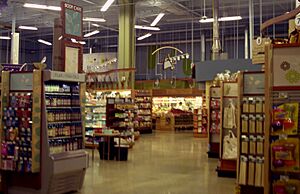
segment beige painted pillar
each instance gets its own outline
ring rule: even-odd
[[[118,55],[118,67],[119,69],[128,68],[135,68],[135,28],[134,30],[135,22],[135,6],[133,2],[133,0],[120,0],[119,24],[119,32]],[[119,73],[119,87],[121,87],[121,83],[122,77],[126,77],[125,87],[123,88],[129,88],[134,89],[134,85],[135,75],[134,73],[128,74],[130,73]]]

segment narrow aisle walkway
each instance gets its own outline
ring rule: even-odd
[[[107,161],[99,161],[99,154],[95,152],[95,158],[94,162],[90,161],[90,167],[87,171],[82,194],[97,194],[101,193],[106,194],[216,194],[220,193],[225,194],[233,194],[235,179],[222,178],[218,178],[215,170],[217,163],[217,159],[208,159],[206,154],[207,148],[207,140],[193,138],[191,133],[171,133],[159,132],[152,135],[143,135],[136,144],[133,149],[129,151],[129,159],[127,162]]]

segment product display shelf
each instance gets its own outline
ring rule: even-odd
[[[204,94],[202,97],[202,107],[198,109],[194,109],[194,137],[205,138],[209,137],[208,136],[208,113],[206,105],[206,97]]]
[[[300,60],[298,56],[300,51],[300,44],[289,44],[275,45],[271,44],[266,46],[266,71],[265,69],[266,85],[265,91],[266,93],[266,105],[265,112],[266,116],[265,125],[265,140],[264,155],[265,159],[264,172],[264,194],[275,193],[287,193],[296,194],[300,193],[300,159],[299,148],[300,136],[299,125],[300,121],[299,116],[300,91],[299,72],[299,65]]]
[[[220,86],[212,86],[211,88],[210,86],[209,97],[208,118],[208,138],[209,142],[208,147],[208,151],[207,153],[209,158],[219,158],[220,135],[220,124],[221,120],[220,107],[221,94],[221,90]]]
[[[264,190],[263,178],[264,172],[263,173],[264,157],[264,122],[265,118],[264,111],[265,95],[264,91],[265,81],[265,73],[261,71],[259,72],[244,72],[240,73],[238,78],[239,86],[238,115],[238,127],[237,136],[238,144],[237,151],[238,155],[237,160],[237,183],[239,192],[245,194],[253,194],[251,193],[263,194]]]
[[[122,131],[130,130],[130,129],[134,128],[133,122],[135,109],[135,105],[132,98],[107,98],[106,115],[106,119],[107,119],[106,123],[107,127],[111,128],[115,130]]]
[[[89,102],[85,104],[85,111],[86,115],[85,120],[85,131],[86,129],[85,135],[86,139],[85,140],[85,147],[94,149],[98,146],[98,142],[91,142],[94,141],[93,134],[99,132],[97,133],[101,132],[104,127],[106,127],[106,101],[107,100],[103,99],[101,100],[97,100],[97,103],[89,103]]]
[[[135,103],[137,107],[137,113],[135,119],[136,122],[135,126],[135,130],[140,132],[141,134],[146,133],[152,133],[152,91],[150,90],[136,90],[135,93]]]
[[[31,140],[31,151],[32,160],[26,160],[31,154],[27,154],[30,150],[19,147],[19,151],[18,155],[27,166],[19,169],[26,171],[20,174],[15,171],[9,174],[6,172],[4,179],[7,192],[14,194],[28,194],[65,193],[80,190],[82,186],[86,167],[87,169],[87,154],[84,150],[83,142],[84,138],[84,114],[80,113],[84,111],[85,86],[84,82],[85,78],[84,74],[76,74],[52,71],[33,70],[33,72],[9,73],[4,77],[8,77],[7,85],[14,94],[9,96],[9,104],[13,105],[15,101],[17,105],[24,106],[18,114],[24,115],[19,124],[23,126],[19,134],[22,147],[28,145]],[[26,118],[30,113],[32,109],[32,130],[25,125]],[[26,91],[26,95],[20,95],[20,91],[16,95],[16,90]],[[31,173],[26,173],[30,168],[27,161],[32,162],[31,166]],[[27,103],[32,95],[32,107]],[[29,134],[33,137],[30,140]],[[13,113],[9,109],[9,114]],[[31,88],[32,94],[30,95],[30,90]],[[17,150],[15,148],[15,156]]]
[[[221,106],[220,113],[221,117],[220,121],[220,128],[221,126],[220,135],[219,158],[219,163],[217,168],[218,176],[223,177],[228,177],[235,178],[236,176],[237,148],[237,138],[236,140],[237,132],[237,125],[238,107],[237,109],[238,103],[238,90],[239,86],[237,81],[223,81],[221,84],[221,99],[220,108]]]

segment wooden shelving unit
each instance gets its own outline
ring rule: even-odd
[[[152,90],[136,90],[135,93],[135,103],[137,106],[137,113],[135,119],[137,123],[136,127],[135,125],[135,130],[140,132],[141,134],[146,133],[152,133]]]
[[[211,88],[210,86],[209,97],[208,118],[208,138],[209,142],[208,147],[208,151],[207,153],[209,158],[219,158],[220,135],[220,128],[221,120],[222,120],[220,112],[221,94],[221,87],[219,86],[212,86]]]
[[[264,191],[263,186],[263,177],[264,153],[263,148],[265,136],[264,135],[264,122],[265,118],[264,111],[265,95],[264,91],[265,79],[265,73],[261,71],[259,72],[241,72],[238,78],[239,88],[238,111],[238,128],[237,133],[238,147],[237,154],[238,152],[237,163],[237,183],[240,193],[246,194],[250,194],[254,193],[259,194],[263,194]]]
[[[208,113],[206,105],[206,98],[205,93],[202,97],[202,107],[198,109],[194,109],[194,137],[205,138],[209,137],[208,136]]]
[[[238,90],[239,86],[237,81],[225,81],[221,83],[221,107],[220,111],[222,115],[220,121],[221,128],[220,133],[219,156],[219,165],[217,168],[218,176],[225,177],[236,177],[236,164],[237,156],[225,156],[224,154],[225,146],[224,137],[230,135],[235,137],[232,138],[236,138],[237,134],[237,118],[238,114],[237,110],[238,100]]]
[[[124,131],[125,131],[131,128],[134,128],[133,123],[135,109],[135,105],[132,98],[107,98],[106,113],[106,126],[115,130]]]
[[[299,126],[300,121],[298,115],[294,113],[299,109],[300,95],[299,65],[300,61],[299,55],[300,49],[300,44],[289,44],[275,45],[271,44],[266,46],[266,68],[265,72],[266,82],[265,86],[266,100],[265,115],[266,113],[265,136],[264,155],[265,159],[264,168],[264,194],[276,193],[279,180],[281,189],[288,189],[285,185],[289,185],[288,187],[293,189],[294,193],[300,193],[300,180],[299,147],[300,135]],[[280,111],[284,114],[289,115],[289,122],[285,123],[286,117],[281,121],[277,120],[278,116],[275,115]],[[282,152],[287,153],[289,153],[289,158],[284,157],[278,158]],[[286,144],[290,147],[295,147],[290,151],[286,151]],[[282,148],[281,152],[278,152],[278,148]]]

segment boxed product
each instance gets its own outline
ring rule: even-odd
[[[278,140],[276,141],[271,144],[271,158],[272,164],[271,166],[272,170],[277,171],[283,171],[300,172],[299,153],[299,139],[297,138],[286,138],[288,139],[284,139]]]

